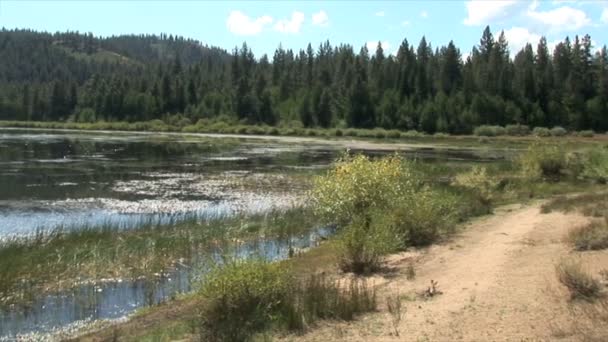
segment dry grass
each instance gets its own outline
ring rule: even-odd
[[[582,265],[579,261],[575,261],[570,259],[563,259],[556,267],[556,271],[558,279],[569,291],[571,300],[584,300],[590,302],[602,297],[602,287],[600,281],[584,270]]]
[[[603,220],[595,221],[587,225],[573,229],[569,233],[566,240],[577,250],[581,251],[592,250],[599,250],[608,248],[608,216]]]

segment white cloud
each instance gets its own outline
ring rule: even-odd
[[[590,25],[591,21],[584,11],[567,6],[561,7],[546,11],[538,11],[530,9],[527,12],[527,16],[545,27],[549,30],[554,32],[578,30],[583,27]]]
[[[290,33],[299,33],[300,30],[305,18],[304,13],[295,10],[292,14],[291,19],[281,19],[274,25],[274,29],[280,32],[289,34]]]
[[[365,44],[370,54],[370,57],[374,55],[377,49],[378,45],[378,41],[369,41]],[[391,44],[387,41],[380,41],[385,56],[387,56],[393,54],[393,53],[389,51],[391,47]]]
[[[512,56],[516,54],[529,42],[535,49],[541,37],[540,35],[530,32],[527,28],[519,27],[511,27],[513,28],[504,31],[507,40],[509,44],[510,51]]]
[[[227,19],[226,24],[229,31],[237,35],[257,35],[264,29],[266,25],[270,25],[273,21],[273,18],[267,15],[266,15],[253,19],[248,16],[240,11],[231,11]]]
[[[322,10],[317,13],[312,14],[312,21],[313,25],[324,27],[329,25],[329,19],[327,13],[323,10]]]
[[[382,17],[386,16],[385,15],[385,12],[383,11],[379,11],[375,13],[375,16]]]
[[[602,23],[608,24],[608,8],[604,8],[600,19]]]
[[[511,0],[498,1],[490,0],[472,0],[466,2],[467,17],[464,19],[463,23],[468,26],[488,25],[487,24],[494,20],[503,18],[509,15],[514,8],[519,7],[516,5],[521,5],[522,3],[517,1]]]
[[[402,26],[407,27],[408,25],[409,27],[411,23],[409,22],[411,21],[406,20],[402,22],[401,25]]]
[[[427,17],[428,19],[428,12],[426,10],[422,10],[424,11],[421,11],[420,15],[421,17],[426,19]]]

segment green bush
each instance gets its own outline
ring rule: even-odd
[[[451,197],[426,187],[417,191],[411,196],[404,196],[397,199],[392,206],[382,217],[377,220],[391,234],[398,239],[391,244],[385,243],[391,248],[406,248],[410,246],[424,246],[434,242],[441,236],[451,232],[456,213],[455,205]]]
[[[324,176],[315,179],[311,197],[315,212],[328,223],[336,223],[339,229],[338,242],[340,254],[340,266],[343,270],[358,273],[372,272],[378,268],[384,255],[398,249],[414,245],[422,245],[430,243],[450,230],[457,211],[453,198],[423,185],[421,179],[420,173],[412,162],[393,156],[372,160],[365,156],[358,155],[353,157],[345,156]]]
[[[453,185],[470,189],[477,195],[481,203],[485,205],[488,205],[493,201],[494,194],[499,182],[489,175],[485,167],[478,166],[474,166],[469,172],[458,174],[455,178]]]
[[[339,137],[343,136],[344,134],[342,130],[340,129],[335,129],[333,133],[334,136]]]
[[[419,176],[415,173],[413,164],[397,156],[391,156],[375,160],[363,155],[350,156],[346,155],[338,159],[334,167],[323,176],[315,178],[313,188],[310,195],[316,212],[328,223],[336,223],[340,226],[347,226],[358,215],[369,215],[372,211],[385,209],[399,196],[403,196],[414,191],[419,182]]]
[[[563,146],[559,146],[554,144],[546,144],[538,142],[533,142],[518,160],[524,177],[532,179],[559,180],[567,166],[566,157]]]
[[[401,138],[412,138],[423,137],[424,135],[424,134],[415,130],[408,130],[408,131],[401,133]]]
[[[397,139],[400,138],[401,134],[401,132],[393,129],[394,130],[388,130],[386,134],[387,138],[393,139]]]
[[[580,131],[576,134],[580,137],[587,137],[589,138],[594,137],[595,133],[594,131],[590,130],[582,130],[584,131]]]
[[[396,250],[398,246],[395,236],[388,227],[380,224],[377,221],[363,215],[357,215],[357,218],[342,230],[337,239],[338,255],[338,263],[341,270],[358,274],[374,272],[379,269],[385,255]]]
[[[535,127],[533,131],[533,135],[539,137],[547,137],[551,136],[551,132],[548,128],[544,127]]]
[[[387,132],[385,130],[381,129],[374,129],[373,132],[375,138],[383,139],[387,137]]]
[[[551,128],[550,132],[551,136],[558,137],[566,136],[567,134],[567,130],[562,127],[558,126]]]
[[[438,133],[434,133],[433,136],[435,138],[443,139],[445,138],[449,138],[450,136],[449,134],[440,132],[436,132]]]
[[[278,313],[284,310],[285,301],[291,296],[294,282],[291,273],[286,271],[280,264],[254,260],[249,261],[234,261],[212,271],[206,278],[201,290],[201,294],[205,302],[200,314],[202,329],[202,341],[244,341],[254,333],[268,328],[279,318]]]
[[[264,262],[259,260],[242,260],[230,262],[213,270],[207,275],[200,292],[204,302],[200,311],[201,341],[246,341],[251,339],[255,334],[271,328],[283,328],[290,330],[303,331],[312,323],[320,319],[334,319],[351,320],[359,313],[376,310],[376,291],[364,281],[355,279],[347,283],[339,283],[320,275],[313,275],[299,283],[285,264]]]
[[[583,161],[583,166],[582,175],[587,178],[594,180],[600,183],[606,183],[608,180],[608,149],[604,148],[595,148],[586,152],[582,157]]]
[[[358,131],[355,129],[349,129],[345,131],[345,136],[356,137],[358,136]]]
[[[474,135],[479,136],[486,136],[490,137],[499,136],[505,135],[506,132],[504,128],[500,126],[482,125],[483,126],[479,126],[474,129]]]
[[[506,135],[513,136],[526,136],[530,134],[530,130],[529,126],[525,125],[517,124],[512,124],[510,125],[506,125],[505,130]]]

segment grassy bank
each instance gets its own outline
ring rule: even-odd
[[[50,232],[41,232],[34,237],[9,240],[0,243],[0,304],[27,303],[31,297],[50,291],[73,287],[81,280],[94,282],[103,279],[135,279],[141,277],[153,279],[180,261],[187,264],[195,257],[204,256],[206,252],[221,250],[226,254],[236,253],[238,248],[246,242],[254,242],[263,239],[275,239],[285,241],[309,232],[318,225],[308,208],[299,207],[290,210],[273,212],[262,215],[239,216],[225,219],[201,221],[194,218],[185,222],[166,225],[146,224],[139,228],[128,230],[115,226],[89,228],[57,229]]]
[[[449,138],[468,139],[474,142],[486,143],[488,139],[527,139],[542,138],[546,140],[553,139],[563,141],[564,138],[579,139],[588,139],[603,136],[591,131],[569,132],[560,127],[530,130],[527,126],[518,125],[500,126],[481,126],[475,129],[473,135],[452,135],[445,133],[430,134],[413,130],[408,131],[390,130],[379,128],[369,129],[347,128],[307,128],[300,126],[281,125],[277,126],[253,125],[241,124],[235,121],[222,121],[202,119],[194,124],[177,120],[171,120],[167,122],[160,120],[137,122],[107,122],[103,121],[91,123],[35,121],[0,121],[0,127],[26,128],[63,129],[90,130],[141,131],[160,132],[211,133],[249,135],[289,136],[314,137],[344,137],[372,139],[405,140],[440,140]]]

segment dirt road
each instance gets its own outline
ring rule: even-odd
[[[396,272],[375,278],[379,289],[379,312],[366,315],[351,323],[328,322],[301,337],[287,336],[286,340],[321,341],[487,341],[506,340],[513,341],[575,339],[568,331],[568,316],[565,299],[555,277],[555,264],[571,250],[561,241],[569,229],[586,223],[588,219],[576,213],[566,214],[560,213],[540,214],[539,205],[498,209],[495,215],[473,221],[449,242],[418,252],[403,253],[389,258],[388,263]],[[399,336],[394,336],[392,321],[386,309],[386,299],[393,300],[397,294],[401,298],[405,313],[398,326]],[[437,289],[443,293],[428,299],[417,295],[428,287],[431,279],[438,282]],[[406,271],[408,263],[413,263],[417,274],[414,280],[407,280]],[[606,265],[608,255],[604,252],[600,257]]]

